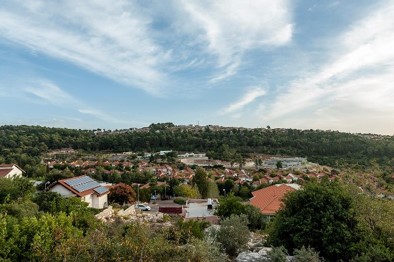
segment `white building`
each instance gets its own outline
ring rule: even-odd
[[[64,197],[77,197],[81,199],[81,201],[88,203],[88,207],[96,208],[101,209],[108,206],[108,199],[109,189],[101,185],[96,181],[88,176],[81,176],[72,178],[60,180],[54,185],[49,189],[49,191],[58,193]]]
[[[18,166],[14,164],[1,164],[0,167],[0,178],[11,178],[22,177],[23,173],[25,173],[25,171],[23,170]]]

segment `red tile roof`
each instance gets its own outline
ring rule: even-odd
[[[0,170],[0,177],[4,177],[9,173],[10,173],[11,170],[12,172],[12,168],[3,168],[1,169]]]
[[[250,204],[260,209],[261,213],[265,215],[274,215],[281,208],[282,204],[282,199],[286,193],[295,191],[296,189],[288,185],[284,184],[277,184],[252,192],[253,197],[250,200]]]
[[[0,168],[12,168],[14,165],[15,164],[0,164]]]
[[[12,170],[14,166],[24,173],[26,172],[17,165],[15,164],[0,164],[0,177],[5,177],[11,170],[12,172]]]

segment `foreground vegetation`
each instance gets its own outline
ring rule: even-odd
[[[201,222],[192,222],[176,221],[170,226],[153,228],[150,224],[132,223],[125,223],[120,220],[110,224],[98,222],[94,217],[95,211],[87,208],[85,203],[76,198],[62,198],[59,194],[48,192],[36,192],[27,179],[0,179],[1,196],[0,201],[0,261],[226,261],[226,255],[216,246],[203,240],[203,230],[208,224]]]
[[[285,206],[274,219],[269,220],[260,214],[258,209],[243,203],[241,199],[230,194],[220,200],[220,205],[216,212],[222,219],[220,228],[209,227],[207,222],[196,220],[185,221],[181,219],[167,220],[172,223],[151,224],[118,220],[110,224],[97,221],[94,216],[96,211],[88,208],[78,198],[62,198],[59,194],[48,192],[37,192],[26,178],[13,179],[0,179],[0,261],[229,261],[247,248],[250,232],[253,231],[264,238],[268,235],[268,241],[265,245],[274,247],[269,256],[276,261],[282,261],[288,255],[294,255],[300,261],[382,261],[394,261],[394,255],[394,207],[392,201],[374,198],[360,192],[357,188],[337,182],[307,183],[303,190],[290,193],[285,200]]]

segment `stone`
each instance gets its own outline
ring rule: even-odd
[[[109,207],[98,214],[95,215],[96,219],[106,222],[107,221],[114,215],[114,211],[112,207],[113,206],[109,206]]]
[[[235,261],[240,262],[259,262],[270,261],[269,257],[268,256],[258,252],[241,252],[237,257]]]
[[[136,211],[134,206],[131,206],[125,210],[120,210],[118,211],[117,216],[122,217],[129,217],[134,216],[136,215]]]

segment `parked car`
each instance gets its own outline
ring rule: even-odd
[[[145,204],[138,204],[137,203],[136,208],[141,210],[144,211],[150,211],[151,209],[151,207]]]

